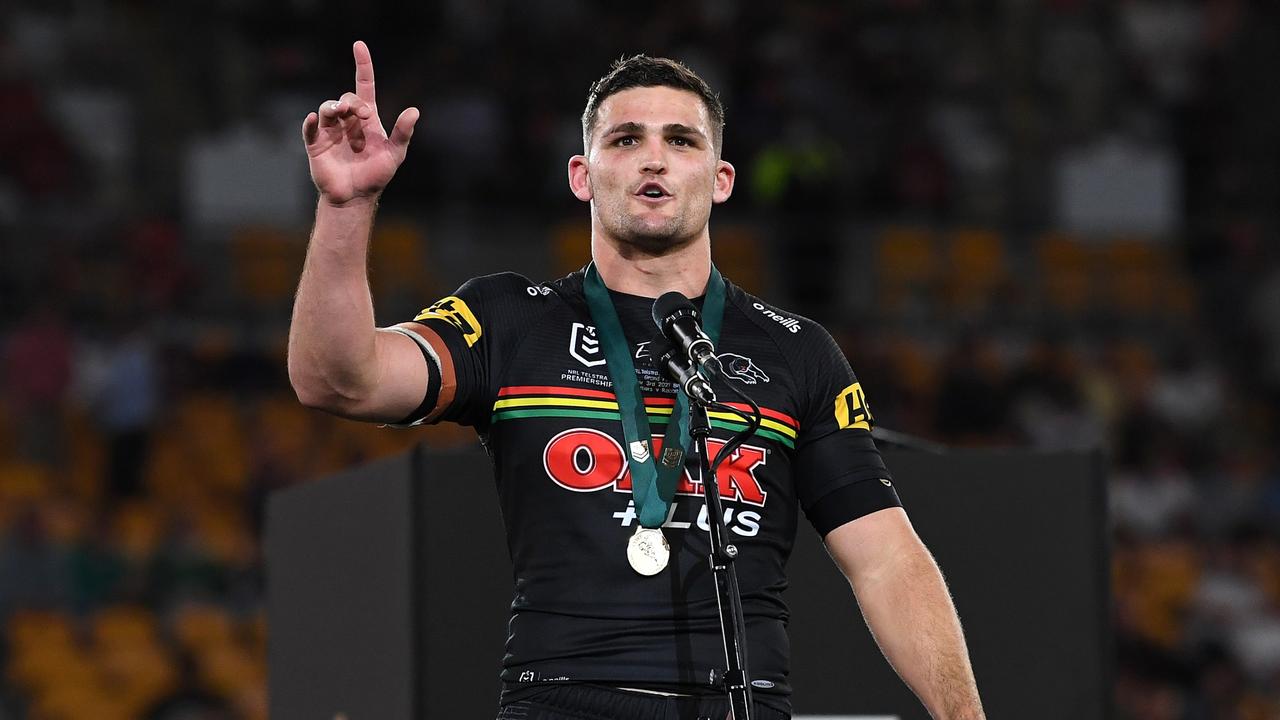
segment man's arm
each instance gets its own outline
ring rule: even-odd
[[[376,328],[367,274],[369,243],[378,198],[404,159],[418,111],[408,107],[398,118],[388,137],[377,113],[372,60],[363,41],[353,45],[356,91],[326,102],[305,118],[302,129],[312,178],[319,193],[315,222],[295,302],[289,334],[288,369],[291,383],[302,403],[355,419],[390,422],[402,419],[422,403],[430,375],[423,352],[411,338]],[[438,356],[448,355],[443,342],[429,328],[413,327],[435,349]],[[441,362],[450,373],[444,383],[452,384],[451,363]]]
[[[824,537],[826,547],[852,587],[869,629],[889,663],[921,700],[935,720],[985,720],[959,619],[937,564],[912,527],[906,513],[898,507],[877,511],[839,526]]]

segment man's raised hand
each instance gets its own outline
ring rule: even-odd
[[[376,199],[389,182],[405,157],[414,126],[419,118],[419,111],[413,107],[406,108],[396,120],[389,138],[379,118],[376,103],[373,66],[369,50],[362,40],[353,44],[356,73],[356,93],[346,92],[340,99],[327,101],[305,118],[302,129],[309,160],[311,176],[323,200],[335,205],[343,205],[356,201]]]

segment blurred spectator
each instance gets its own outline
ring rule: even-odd
[[[106,436],[109,456],[107,477],[112,497],[119,499],[133,497],[141,490],[142,474],[147,460],[151,431],[160,401],[159,371],[153,337],[139,320],[131,318],[118,321],[99,342],[86,343],[80,366],[82,391],[96,421]]]
[[[26,457],[50,466],[62,466],[64,459],[63,435],[61,426],[63,403],[71,382],[72,340],[71,330],[60,310],[46,301],[38,306],[13,331],[4,350],[4,394],[11,412],[18,422],[21,434],[21,450]]]
[[[936,402],[937,408],[936,428],[939,436],[952,443],[963,445],[987,443],[1009,437],[1009,404],[1008,389],[1004,384],[1004,373],[993,348],[975,333],[969,332],[961,338],[945,361],[946,370],[941,382]]]
[[[6,617],[17,608],[63,609],[71,586],[66,552],[50,540],[44,518],[37,507],[27,507],[20,511],[16,520],[0,545],[0,617]]]

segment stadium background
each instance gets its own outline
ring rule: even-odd
[[[351,41],[370,42],[385,120],[410,103],[424,110],[406,162],[384,198],[370,267],[380,323],[398,322],[474,274],[512,268],[545,280],[581,265],[588,231],[585,209],[565,191],[564,160],[581,145],[577,121],[588,85],[617,56],[641,51],[683,58],[720,90],[728,111],[724,154],[740,170],[736,195],[712,219],[718,265],[743,286],[827,324],[848,353],[883,426],[958,445],[1009,445],[1056,449],[1102,446],[1109,450],[1118,719],[1280,718],[1280,242],[1280,102],[1270,70],[1280,65],[1280,8],[1265,0],[1012,1],[873,0],[856,3],[659,3],[610,7],[572,0],[417,4],[57,2],[14,1],[0,7],[0,587],[0,718],[264,718],[266,706],[261,515],[268,492],[425,441],[438,448],[475,442],[456,427],[398,432],[343,422],[300,408],[283,372],[287,322],[314,201],[298,131],[306,111],[351,87]]]

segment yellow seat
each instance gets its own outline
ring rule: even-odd
[[[580,219],[563,221],[552,228],[550,235],[553,264],[553,276],[560,276],[581,268],[591,259],[590,250],[590,242],[591,230],[589,221]]]
[[[153,613],[145,607],[128,605],[119,605],[100,609],[90,618],[90,630],[95,646],[99,647],[110,646],[137,647],[154,644],[157,639],[157,622]]]
[[[42,465],[25,462],[11,462],[0,465],[0,504],[11,506],[46,500],[52,493],[52,478],[49,469]]]
[[[920,300],[932,305],[938,271],[936,240],[932,231],[924,228],[891,226],[883,229],[877,241],[876,266],[877,297],[880,305],[884,310],[895,311],[901,309],[908,300]]]
[[[195,528],[196,536],[202,547],[213,558],[232,567],[246,568],[254,562],[256,555],[256,547],[241,510],[225,505],[205,505],[198,510],[195,517]]]
[[[964,311],[981,310],[991,302],[994,294],[1008,279],[1008,266],[1003,238],[994,231],[978,229],[967,229],[952,233],[948,247],[948,261],[946,267],[946,285],[949,305],[955,310]]]
[[[238,293],[260,305],[273,306],[287,312],[302,267],[307,239],[299,234],[270,227],[251,226],[235,229],[230,242],[231,246],[234,282]]]
[[[234,644],[222,644],[207,648],[197,656],[198,675],[202,685],[211,692],[226,697],[233,697],[246,688],[264,687],[266,676],[265,663],[259,658],[255,658],[242,648]]]
[[[168,651],[156,641],[150,640],[132,646],[124,645],[108,645],[95,648],[92,656],[103,686],[108,689],[109,696],[121,706],[129,710],[131,715],[138,716],[164,696],[177,688],[180,680],[176,661]]]
[[[181,647],[193,653],[215,645],[233,642],[235,631],[234,623],[225,609],[216,606],[199,604],[187,604],[177,610],[172,621],[173,635]]]
[[[1181,315],[1188,311],[1188,287],[1185,283],[1179,288],[1176,264],[1167,244],[1153,238],[1122,237],[1113,239],[1104,246],[1102,262],[1107,298],[1114,310],[1123,315],[1141,317],[1162,314]]]
[[[1037,240],[1037,258],[1041,285],[1044,299],[1049,307],[1068,316],[1078,316],[1088,311],[1092,305],[1094,289],[1093,271],[1094,255],[1093,249],[1075,237],[1059,233],[1050,233]]]
[[[716,266],[726,276],[732,279],[735,284],[751,293],[759,295],[766,292],[766,274],[761,239],[753,227],[740,224],[732,224],[716,227],[713,246]]]
[[[133,500],[120,505],[111,519],[111,531],[115,545],[127,556],[136,560],[145,560],[155,553],[167,530],[168,516],[158,507],[152,503],[140,500]]]
[[[438,283],[431,271],[431,265],[423,259],[429,254],[425,235],[417,224],[408,220],[396,219],[378,222],[373,233],[370,254],[370,279],[372,291],[380,298],[385,294],[406,291],[416,297],[433,297],[437,295]]]

